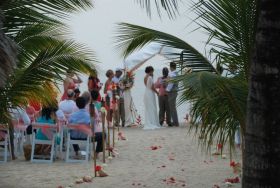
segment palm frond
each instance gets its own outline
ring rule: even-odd
[[[251,53],[255,38],[256,28],[256,23],[257,7],[256,0],[211,0],[209,1],[203,0],[196,3],[194,3],[194,11],[198,17],[195,21],[208,33],[209,37],[207,42],[212,48],[211,53],[212,53],[220,58],[217,58],[219,64],[223,65],[226,69],[234,74],[244,74],[248,79],[248,72],[250,65]]]
[[[53,0],[48,1],[42,0],[15,0],[11,1],[7,1],[1,5],[0,9],[2,9],[5,15],[4,28],[3,28],[5,33],[13,36],[24,27],[36,24],[41,23],[49,24],[60,23],[59,19],[65,19],[69,17],[70,13],[76,12],[81,10],[85,10],[92,7],[92,1],[88,0],[63,0],[59,1]]]
[[[200,72],[196,73],[192,73],[181,76],[182,87],[184,88],[183,93],[180,99],[180,102],[189,101],[192,105],[191,114],[192,120],[192,124],[191,128],[196,130],[199,136],[203,138],[200,141],[202,145],[207,147],[208,151],[215,140],[218,143],[224,144],[229,143],[232,147],[234,144],[234,135],[236,130],[240,126],[243,132],[245,130],[246,108],[247,88],[247,84],[245,80],[241,80],[238,78],[228,78],[208,72]]]
[[[158,15],[161,16],[162,14],[161,8],[162,9],[166,12],[169,17],[170,18],[174,18],[178,13],[178,4],[179,0],[154,0],[153,2],[150,0],[134,0],[143,8],[145,8],[147,13],[149,17],[151,17],[152,11],[152,7],[156,7]]]
[[[62,76],[65,75],[68,69],[85,73],[89,73],[95,71],[92,63],[97,61],[93,55],[92,51],[88,50],[85,46],[77,44],[73,42],[65,41],[56,41],[56,43],[53,42],[52,45],[47,46],[39,51],[36,50],[33,55],[30,59],[26,58],[26,67],[19,68],[15,71],[14,75],[9,78],[8,83],[4,90],[0,93],[4,93],[2,101],[7,101],[4,98],[8,96],[9,103],[14,104],[21,104],[26,103],[28,99],[36,97],[43,101],[49,99],[51,95],[47,90],[46,84],[50,82],[54,83],[59,80],[62,80]]]
[[[126,57],[130,54],[138,49],[143,47],[147,44],[153,41],[163,45],[169,47],[182,51],[183,51],[184,55],[182,61],[179,60],[180,54],[173,52],[168,55],[173,57],[173,60],[177,61],[179,66],[180,64],[182,68],[189,67],[196,71],[200,71],[204,70],[206,71],[217,72],[210,62],[198,51],[188,43],[176,37],[169,34],[144,27],[126,23],[119,23],[118,26],[118,33],[116,39],[116,43],[117,47],[123,51],[123,56]]]

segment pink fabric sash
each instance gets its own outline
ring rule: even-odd
[[[32,124],[32,128],[34,129],[35,127],[36,129],[40,128],[42,132],[47,138],[51,140],[53,138],[53,134],[54,134],[52,130],[56,129],[58,127],[54,124],[48,124],[38,123],[34,123],[36,124]]]
[[[67,127],[68,128],[79,131],[89,136],[92,136],[93,135],[92,130],[90,126],[86,124],[68,124]]]
[[[26,131],[27,126],[23,124],[23,122],[16,120],[12,120],[12,125],[13,123],[14,128],[22,131]]]

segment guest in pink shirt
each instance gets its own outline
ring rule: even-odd
[[[164,67],[162,71],[163,76],[158,78],[155,84],[155,88],[159,90],[159,119],[160,125],[163,125],[165,119],[168,125],[171,125],[171,118],[170,113],[168,100],[168,96],[166,90],[166,88],[168,84],[168,75],[169,73],[168,68]]]
[[[95,141],[97,142],[96,149],[96,156],[98,159],[98,154],[103,151],[103,147],[102,143],[103,137],[102,130],[102,126],[100,122],[101,121],[100,114],[100,113],[97,108],[99,101],[98,103],[98,98],[99,94],[98,91],[94,90],[92,90],[91,93],[91,97],[92,103],[90,104],[94,106],[94,127]],[[106,137],[107,128],[105,125],[105,139]]]

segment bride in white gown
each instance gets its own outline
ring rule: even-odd
[[[159,94],[158,93],[154,87],[153,78],[153,74],[154,70],[152,66],[148,66],[145,70],[146,74],[144,81],[146,87],[144,97],[145,115],[145,121],[144,128],[142,129],[148,130],[157,129],[155,128],[160,128],[159,120],[158,117],[156,101],[156,97],[155,94]]]

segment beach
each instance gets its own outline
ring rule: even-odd
[[[221,156],[213,156],[207,155],[198,148],[197,141],[192,133],[188,135],[188,126],[184,126],[145,131],[140,128],[125,128],[121,129],[128,140],[122,141],[117,141],[116,146],[120,154],[111,160],[107,160],[107,166],[104,168],[109,177],[95,177],[91,183],[74,184],[76,180],[87,175],[93,175],[93,162],[73,164],[58,160],[50,164],[32,163],[21,158],[14,161],[10,161],[4,164],[0,164],[0,187],[7,188],[56,188],[59,186],[66,187],[70,185],[71,187],[88,188],[94,187],[105,188],[130,188],[137,187],[158,188],[177,187],[200,188],[211,188],[217,185],[220,187],[227,187],[224,182],[225,178],[232,178],[236,176],[230,167],[229,153],[225,153],[227,159],[222,159]],[[234,159],[240,162],[240,152]],[[238,183],[233,187],[240,188],[242,184]],[[98,160],[98,164],[102,164],[101,160]]]

